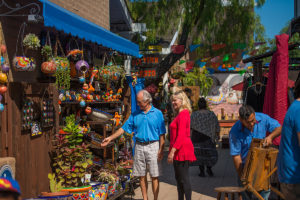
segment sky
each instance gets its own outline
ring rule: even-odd
[[[288,21],[294,17],[294,0],[266,0],[266,3],[260,8],[256,8],[255,11],[260,17],[261,18],[261,22],[264,26],[265,27],[266,35],[268,38],[274,38],[286,24]]]

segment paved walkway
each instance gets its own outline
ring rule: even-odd
[[[217,164],[213,167],[214,177],[199,177],[198,175],[199,171],[198,167],[190,167],[190,176],[192,187],[193,192],[192,197],[193,200],[215,200],[217,194],[214,190],[215,187],[226,186],[236,186],[237,177],[231,157],[229,154],[229,149],[219,149],[219,159]],[[163,175],[160,179],[160,185],[159,200],[177,200],[177,193],[176,182],[173,167],[172,165],[167,164],[167,152],[165,152],[163,163]],[[134,200],[143,200],[142,195],[139,187],[135,190],[135,194],[132,198]],[[151,185],[150,178],[148,178],[149,184],[148,190],[149,200],[153,200],[152,189]],[[131,197],[125,197],[126,200],[130,200]]]

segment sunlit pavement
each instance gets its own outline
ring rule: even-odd
[[[237,177],[231,157],[229,154],[229,149],[219,149],[219,159],[217,164],[213,167],[214,177],[199,177],[199,171],[198,167],[190,167],[190,178],[193,192],[192,197],[193,200],[215,200],[217,195],[217,194],[214,190],[215,187],[226,186],[237,186],[236,183]],[[165,152],[163,163],[163,175],[160,179],[160,190],[158,199],[165,200],[177,200],[177,193],[176,182],[173,167],[172,165],[167,164],[167,152]],[[135,194],[132,199],[137,200],[143,200],[140,188],[135,189]],[[148,177],[149,184],[148,191],[148,196],[150,200],[153,199],[151,183]],[[131,199],[128,195],[125,199],[127,200]]]

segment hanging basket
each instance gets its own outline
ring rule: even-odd
[[[57,66],[56,62],[54,61],[56,60],[51,60],[49,61],[43,62],[41,66],[41,71],[46,74],[51,75],[55,73]]]
[[[36,67],[36,64],[34,58],[30,58],[25,56],[15,56],[13,60],[13,65],[15,70],[18,71],[23,71],[25,72],[34,71]]]

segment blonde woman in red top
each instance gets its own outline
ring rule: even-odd
[[[186,200],[191,200],[191,196],[192,192],[191,187],[189,176],[189,162],[195,161],[196,159],[194,152],[194,148],[190,136],[190,114],[192,111],[189,99],[186,95],[183,90],[179,90],[173,94],[171,98],[173,110],[176,116],[174,120],[170,123],[170,145],[168,158],[168,162],[173,164],[175,173],[175,177],[177,182],[178,198],[180,200],[184,200],[184,195]]]

